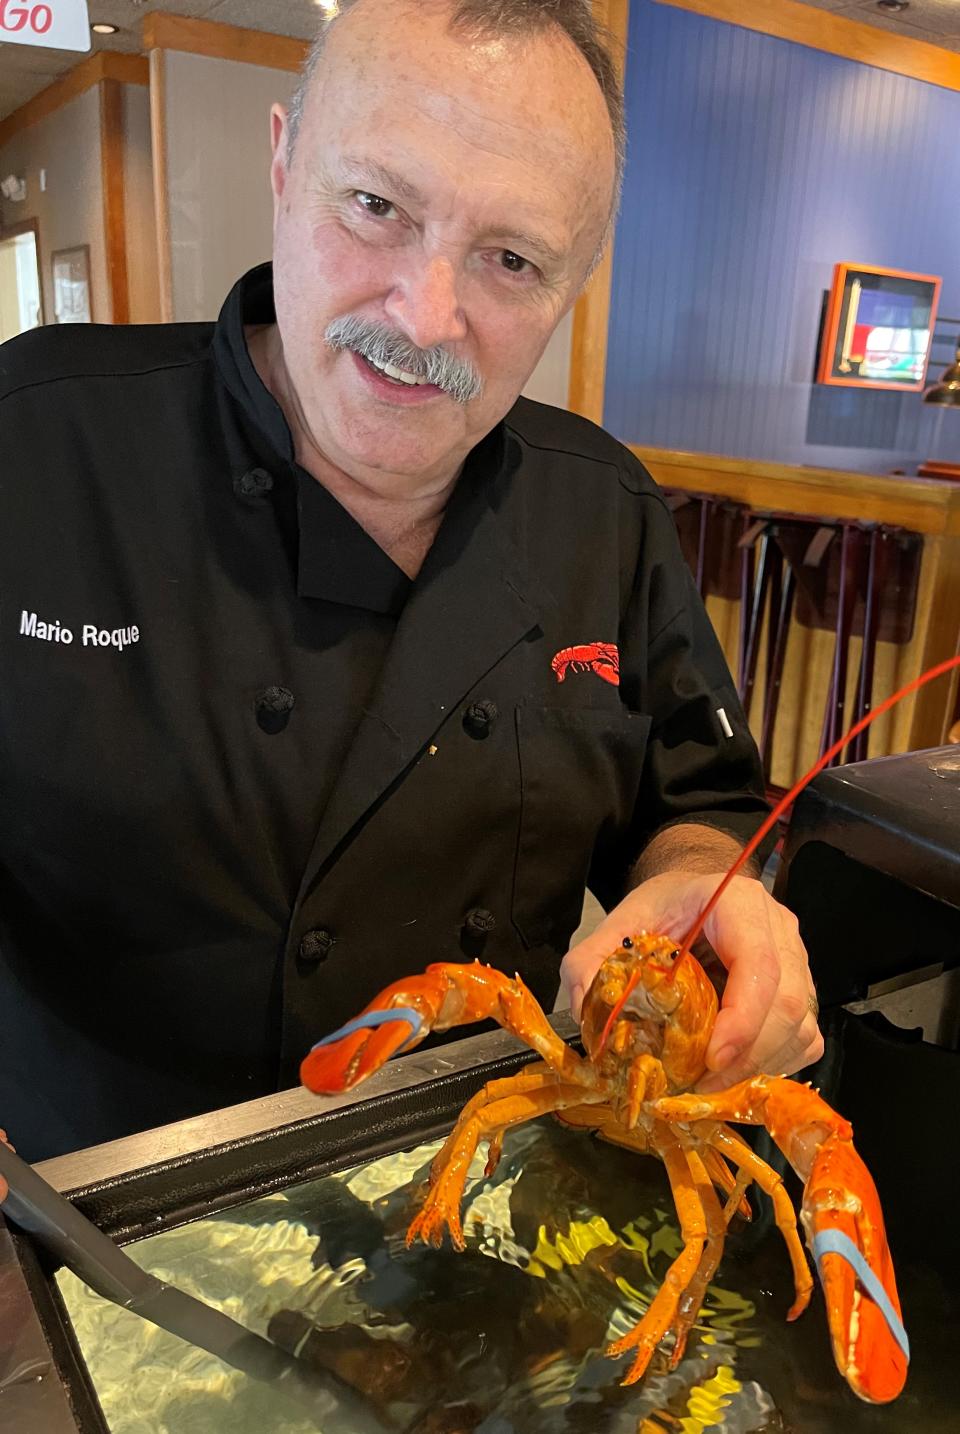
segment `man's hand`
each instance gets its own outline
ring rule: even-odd
[[[774,900],[756,878],[736,877],[705,924],[704,933],[729,975],[707,1054],[709,1073],[697,1087],[705,1092],[722,1089],[759,1072],[787,1075],[817,1060],[824,1050],[816,1019],[816,998],[805,951],[794,915]],[[574,1015],[578,1017],[583,997],[603,959],[619,945],[623,937],[643,930],[683,938],[723,877],[723,872],[704,874],[670,870],[650,878],[630,892],[586,940],[574,947],[562,961],[560,1005],[566,993]]]

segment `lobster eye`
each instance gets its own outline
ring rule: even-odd
[[[633,939],[626,935],[622,940],[621,945],[623,949],[629,950],[633,948]]]

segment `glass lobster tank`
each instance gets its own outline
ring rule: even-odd
[[[913,1358],[905,1393],[891,1406],[869,1406],[853,1396],[834,1368],[819,1287],[808,1311],[793,1325],[784,1320],[793,1295],[789,1263],[765,1198],[752,1188],[753,1221],[733,1218],[724,1253],[678,1366],[671,1370],[668,1339],[639,1384],[622,1385],[631,1357],[612,1360],[603,1351],[644,1314],[681,1242],[669,1186],[659,1163],[547,1118],[509,1132],[497,1171],[485,1176],[483,1148],[470,1173],[463,1209],[466,1251],[404,1244],[432,1156],[462,1105],[485,1081],[517,1072],[532,1055],[499,1031],[399,1058],[356,1092],[330,1100],[295,1091],[45,1164],[38,1169],[144,1268],[212,1305],[291,1353],[306,1372],[331,1371],[362,1396],[384,1427],[420,1434],[696,1434],[708,1430],[867,1434],[960,1430],[960,1412],[949,1373],[956,1348],[958,1245],[950,1220],[957,1187],[941,1150],[918,1148],[906,1099],[897,1097],[899,1041],[840,1012],[827,1041],[835,1089],[823,1093],[856,1122],[849,1100],[890,1103],[858,1143],[881,1188],[892,1179],[917,1191],[922,1231],[901,1197],[891,1202],[890,1236]],[[308,1407],[268,1381],[256,1380],[93,1293],[68,1271],[54,1269],[23,1234],[0,1229],[0,1431],[30,1434],[303,1434],[326,1427]],[[355,1424],[334,1417],[328,1434],[361,1434]]]

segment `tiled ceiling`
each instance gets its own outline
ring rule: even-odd
[[[955,51],[960,52],[960,0],[910,0],[903,10],[893,13],[878,6],[875,0],[819,0],[801,0],[806,4],[841,15],[847,18],[872,24],[893,32]]]
[[[318,12],[315,0],[89,0],[90,21],[118,24],[118,33],[111,36],[92,35],[93,49],[139,52],[141,48],[141,20],[153,9],[306,39],[311,38],[316,28]],[[960,53],[960,0],[913,0],[896,14],[880,8],[875,0],[802,0],[809,5]],[[0,43],[0,118],[5,117],[82,59],[77,53]]]

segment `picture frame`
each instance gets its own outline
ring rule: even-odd
[[[90,249],[87,243],[51,252],[51,256],[54,308],[54,323],[92,323],[92,307],[90,277]]]
[[[822,384],[912,392],[924,389],[941,285],[941,277],[853,263],[837,263],[828,300],[820,347],[816,380]]]

